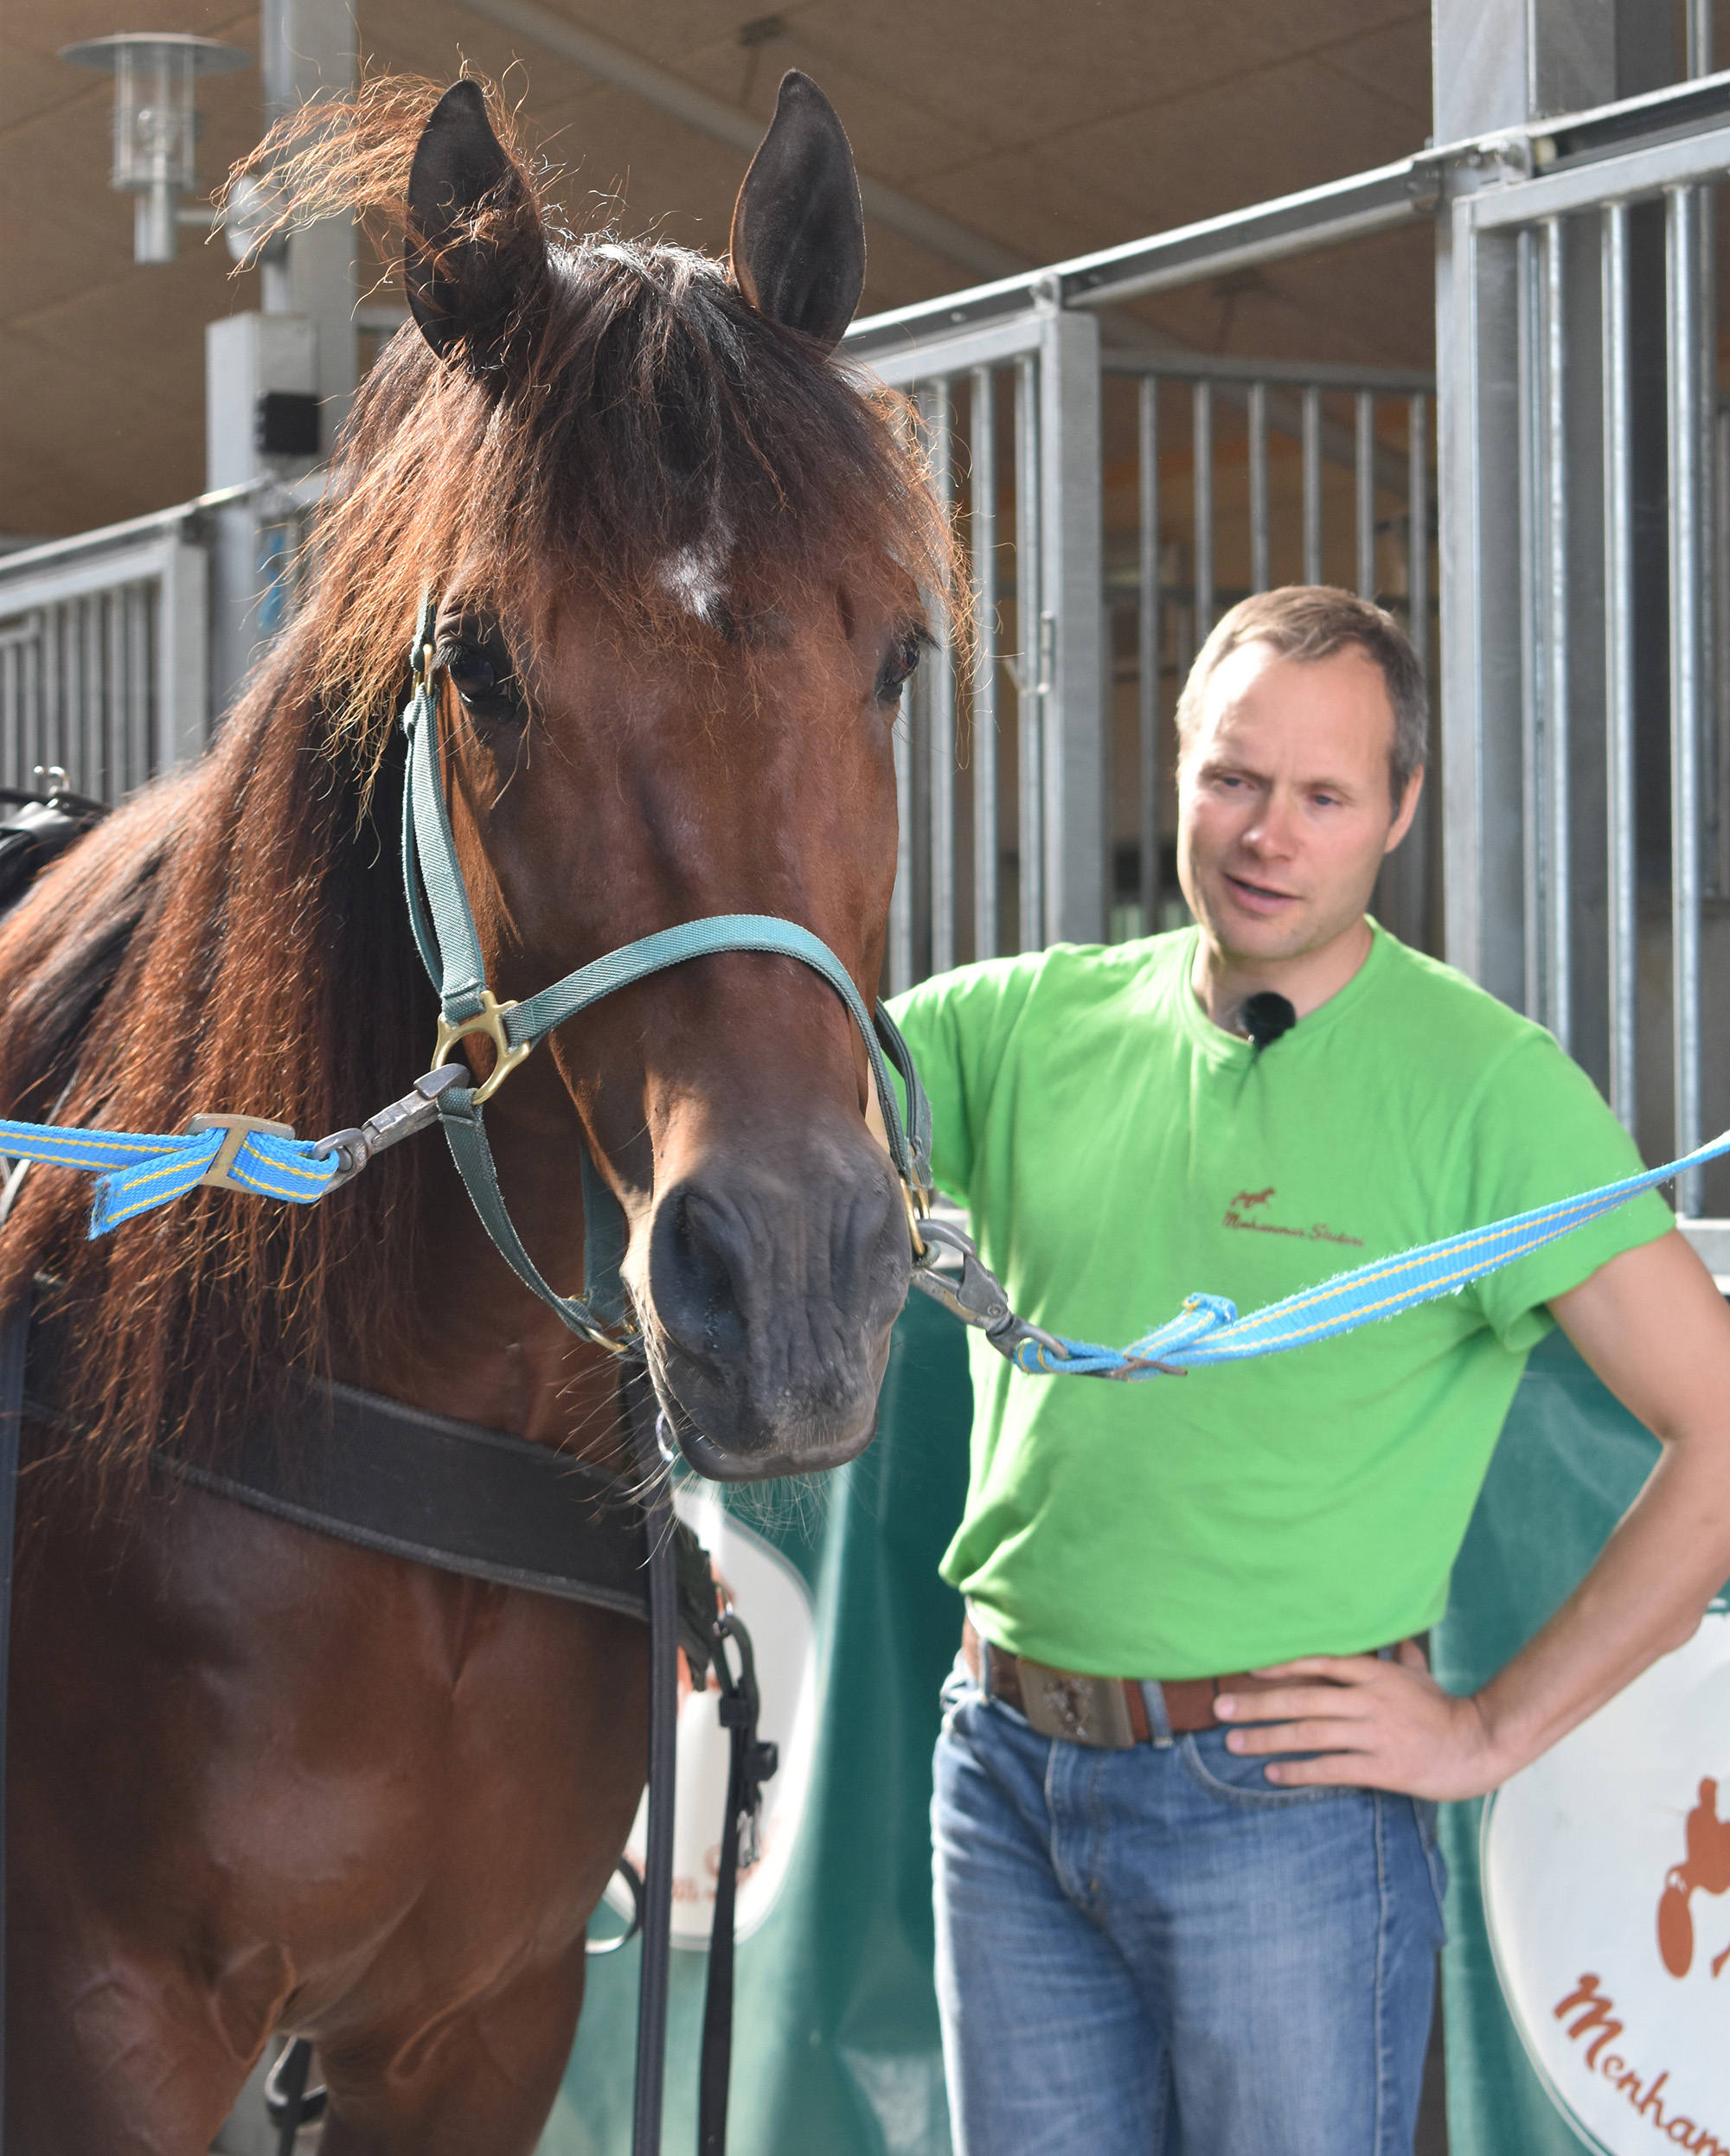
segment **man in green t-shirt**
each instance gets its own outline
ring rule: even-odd
[[[958,2155],[1384,2156],[1410,2149],[1441,1928],[1433,1801],[1492,1789],[1688,1635],[1730,1568],[1730,1314],[1659,1200],[1649,1194],[1457,1296],[1299,1353],[1127,1386],[1024,1376],[971,1336],[976,1406],[968,1504],[943,1571],[968,1596],[971,1619],[938,1750],[934,1806],[939,1995]],[[893,1006],[933,1102],[938,1185],[968,1208],[982,1255],[1028,1321],[1072,1337],[1129,1340],[1203,1289],[1251,1309],[1349,1267],[1637,1171],[1638,1156],[1588,1080],[1547,1033],[1377,926],[1365,911],[1380,863],[1409,828],[1424,776],[1423,673],[1390,617],[1342,592],[1294,587],[1245,601],[1214,629],[1180,701],[1180,877],[1197,926],[1118,948],[1055,948],[932,979]],[[1527,1353],[1554,1321],[1665,1445],[1649,1486],[1573,1598],[1479,1694],[1455,1699],[1432,1683],[1413,1638],[1442,1614],[1451,1567]]]

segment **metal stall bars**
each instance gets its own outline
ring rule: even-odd
[[[1426,161],[1411,160],[855,323],[843,355],[913,399],[934,468],[971,545],[979,633],[971,668],[945,686],[934,654],[906,705],[897,749],[903,835],[886,973],[897,989],[942,963],[1102,935],[1112,905],[1112,831],[1116,608],[1133,602],[1142,647],[1130,666],[1154,682],[1164,663],[1146,625],[1189,614],[1161,564],[1158,450],[1138,460],[1143,509],[1126,592],[1104,568],[1100,311],[1128,300],[1357,240],[1432,214],[1437,182]],[[1302,562],[1270,558],[1269,576],[1324,575],[1323,464],[1350,470],[1367,432],[1375,466],[1354,497],[1355,555],[1331,573],[1349,584],[1376,550],[1376,495],[1408,493],[1413,464],[1375,432],[1374,376],[1334,384],[1326,369],[1205,361],[1185,380],[1215,441],[1244,409],[1265,413],[1258,442],[1294,430],[1304,448]],[[1141,712],[1144,752],[1125,742],[1138,773],[1131,799],[1157,801],[1163,709]],[[932,760],[952,718],[966,779],[948,800]],[[1112,320],[1112,335],[1135,361],[1162,344],[1137,323]],[[1134,901],[1143,920],[1157,919],[1158,893],[1144,888]],[[1430,488],[1426,451],[1416,484],[1423,529]],[[1339,387],[1358,401],[1342,423],[1330,402]],[[1428,560],[1411,572],[1427,605]],[[1142,848],[1157,882],[1157,842]],[[1200,548],[1203,577],[1216,549]]]
[[[1091,315],[1063,311],[1049,296],[1006,321],[870,354],[870,371],[892,387],[910,389],[933,482],[945,503],[965,521],[975,589],[974,647],[962,666],[945,626],[905,701],[896,745],[902,810],[901,855],[890,922],[888,982],[892,992],[963,960],[1062,940],[1097,941],[1105,925],[1099,330]],[[1000,738],[998,716],[1013,702],[1014,733]],[[956,786],[959,744],[971,784]],[[1004,814],[1007,780],[1013,781],[1013,816]]]
[[[1220,614],[1247,595],[1296,580],[1344,584],[1400,615],[1426,668],[1431,653],[1433,376],[1418,370],[1113,350],[1102,355],[1107,400],[1107,451],[1132,428],[1110,425],[1114,386],[1132,393],[1136,484],[1133,530],[1118,531],[1108,515],[1105,570],[1108,609],[1134,609],[1134,637],[1114,639],[1135,684],[1134,727],[1116,729],[1120,781],[1132,739],[1136,775],[1134,904],[1113,906],[1113,933],[1140,934],[1166,924],[1174,893],[1163,867],[1172,817],[1171,714],[1192,658]],[[1400,892],[1398,932],[1413,935],[1422,892]],[[1340,481],[1332,530],[1324,519],[1325,464]],[[1174,488],[1162,477],[1162,460],[1189,470]],[[1127,899],[1131,886],[1120,876],[1116,895]]]
[[[0,558],[0,785],[30,788],[35,770],[60,767],[74,790],[112,803],[171,763],[197,752],[206,735],[208,696],[207,554],[199,504],[194,504]]]
[[[113,803],[153,777],[199,754],[210,735],[216,641],[222,636],[210,568],[222,513],[240,508],[256,528],[260,595],[241,623],[261,650],[292,613],[300,548],[324,482],[317,473],[292,487],[262,480],[209,493],[163,511],[0,557],[0,785],[29,788],[36,768],[60,767],[74,790]],[[261,496],[262,515],[248,505]]]
[[[1730,167],[1730,132],[1720,107],[1696,132],[1572,161],[1566,124],[1547,143],[1550,169],[1460,195],[1452,205],[1455,297],[1445,418],[1449,493],[1445,532],[1448,956],[1548,1027],[1595,1077],[1650,1158],[1688,1151],[1702,1140],[1708,1072],[1701,998],[1702,933],[1723,891],[1720,803],[1701,786],[1704,765],[1722,774],[1724,706],[1712,693],[1715,624],[1711,548],[1717,361],[1708,267],[1701,241],[1707,189]],[[1678,1212],[1697,1222],[1706,1192],[1700,1171],[1678,1179]],[[1650,1005],[1669,1007],[1663,1033],[1641,1025],[1642,970]],[[1665,548],[1641,547],[1642,521],[1663,516]],[[1730,1273],[1730,1226],[1710,1253],[1715,1270]],[[1656,1097],[1669,1061],[1669,1115]]]

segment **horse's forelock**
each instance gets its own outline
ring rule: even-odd
[[[554,247],[546,322],[524,381],[494,385],[435,359],[412,329],[399,333],[362,390],[338,464],[338,497],[314,551],[308,608],[317,617],[317,688],[344,727],[376,739],[393,710],[407,630],[422,585],[439,585],[461,565],[466,587],[493,597],[532,631],[573,581],[643,634],[683,644],[694,619],[689,573],[726,534],[729,582],[743,606],[798,605],[848,560],[907,573],[941,605],[965,605],[952,534],[928,486],[900,400],[862,387],[800,337],[759,316],[714,261],[672,244],[603,235]]]

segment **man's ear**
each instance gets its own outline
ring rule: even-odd
[[[1415,816],[1425,778],[1425,768],[1420,765],[1414,770],[1407,781],[1404,795],[1385,843],[1384,854],[1391,854],[1407,834]]]
[[[849,141],[833,106],[811,79],[795,69],[784,76],[773,118],[744,179],[734,213],[729,241],[733,274],[739,289],[759,312],[833,349],[853,318],[865,280],[865,233],[858,182]]]
[[[537,323],[548,289],[547,248],[539,214],[526,180],[491,131],[479,84],[465,79],[447,89],[429,117],[417,146],[410,172],[404,275],[408,304],[426,341],[439,356],[461,356],[477,374],[494,374]]]

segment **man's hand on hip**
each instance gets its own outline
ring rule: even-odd
[[[1292,1680],[1289,1686],[1220,1699],[1221,1720],[1238,1726],[1232,1748],[1247,1754],[1316,1751],[1317,1757],[1269,1767],[1277,1785],[1356,1783],[1446,1800],[1484,1794],[1535,1758],[1663,1654],[1686,1643],[1730,1570],[1730,1308],[1682,1235],[1675,1231],[1610,1260],[1578,1287],[1554,1299],[1551,1310],[1597,1376],[1661,1440],[1662,1454],[1647,1483],[1579,1586],[1542,1629],[1471,1699],[1452,1698],[1432,1680],[1409,1647],[1396,1663],[1371,1657],[1309,1657],[1255,1673]]]
[[[1265,1770],[1271,1783],[1279,1787],[1347,1785],[1393,1789],[1430,1800],[1458,1800],[1485,1794],[1506,1776],[1509,1763],[1496,1757],[1477,1702],[1448,1694],[1430,1675],[1420,1647],[1408,1641],[1388,1660],[1370,1655],[1306,1657],[1254,1672],[1259,1678],[1280,1680],[1278,1689],[1221,1695],[1214,1711],[1228,1727],[1227,1749],[1245,1756],[1305,1753],[1314,1757],[1274,1759]]]

